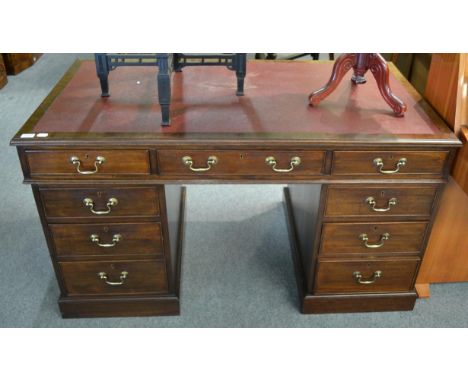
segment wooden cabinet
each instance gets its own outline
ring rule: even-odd
[[[8,74],[13,75],[19,74],[19,73],[33,65],[41,56],[43,54],[35,53],[4,53],[2,54],[6,69]]]
[[[5,66],[3,58],[3,57],[0,53],[0,89],[4,87],[7,83],[8,82],[6,69]]]
[[[456,54],[433,54],[424,96],[444,119],[464,144],[455,158],[448,184],[442,195],[440,211],[434,223],[433,234],[430,239],[417,281],[417,288],[420,297],[429,297],[429,283],[457,282],[468,281],[468,242],[467,238],[468,226],[468,96],[466,91],[468,84],[468,54],[464,53]]]
[[[358,312],[413,309],[416,298],[414,284],[429,236],[442,189],[460,143],[440,119],[405,81],[392,76],[392,89],[409,105],[405,117],[397,118],[381,107],[381,94],[372,83],[351,89],[345,82],[317,108],[306,107],[307,93],[321,85],[332,67],[328,64],[254,62],[245,95],[241,100],[226,85],[226,71],[214,72],[203,66],[174,76],[173,115],[171,127],[160,127],[160,107],[154,102],[155,76],[149,69],[137,68],[115,72],[113,81],[120,81],[119,91],[106,100],[101,99],[93,62],[81,62],[74,65],[12,141],[17,147],[25,181],[32,186],[61,293],[59,304],[63,317],[82,317],[178,314],[180,309],[180,282],[184,225],[184,183],[268,183],[285,184],[285,204],[300,301],[300,310],[305,313]],[[134,86],[134,70],[139,70],[138,76],[147,86]]]

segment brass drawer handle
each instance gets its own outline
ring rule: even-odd
[[[106,160],[103,156],[97,156],[94,162],[95,169],[90,171],[80,170],[81,162],[81,161],[78,157],[74,156],[70,157],[70,162],[76,166],[76,169],[79,174],[86,175],[94,174],[98,172],[99,171],[99,167],[98,166],[103,164]]]
[[[390,198],[387,203],[387,207],[383,208],[375,208],[376,202],[374,197],[369,197],[365,200],[367,204],[371,206],[372,210],[378,212],[385,212],[390,211],[391,207],[396,205],[397,203],[397,199],[395,198]]]
[[[126,271],[122,271],[120,275],[120,281],[116,282],[117,281],[110,281],[109,282],[108,277],[106,272],[99,272],[98,275],[102,281],[103,280],[104,280],[106,284],[113,286],[119,286],[124,284],[124,282],[128,275],[128,272]]]
[[[182,159],[183,164],[188,167],[191,171],[198,172],[204,172],[209,171],[212,167],[213,166],[217,164],[218,160],[219,159],[215,156],[209,156],[206,163],[208,167],[200,168],[194,168],[193,165],[193,161],[192,157],[188,156],[184,156]]]
[[[353,274],[353,276],[355,280],[358,284],[362,284],[366,285],[375,283],[382,275],[382,272],[380,271],[375,271],[373,274],[372,278],[368,279],[364,279],[363,280],[362,275],[359,271],[355,271]]]
[[[391,174],[398,173],[401,167],[405,166],[407,163],[407,159],[405,158],[400,158],[396,164],[396,168],[393,170],[383,170],[383,168],[384,164],[382,159],[380,158],[376,158],[372,161],[376,167],[378,167],[379,172],[383,174]]]
[[[295,167],[299,166],[301,164],[301,160],[300,157],[296,156],[291,158],[290,163],[290,167],[287,169],[278,169],[276,168],[277,162],[275,157],[271,156],[270,156],[265,159],[265,163],[270,166],[272,167],[273,171],[281,173],[285,173],[293,171]]]
[[[113,236],[112,243],[104,243],[106,244],[100,243],[100,240],[99,235],[95,234],[91,234],[90,237],[90,238],[92,242],[97,244],[100,247],[106,248],[113,247],[119,242],[121,241],[122,237],[120,234],[114,234]]]
[[[380,242],[376,244],[369,244],[368,241],[369,239],[367,234],[363,233],[359,235],[359,239],[361,239],[364,243],[364,245],[368,248],[379,248],[383,246],[386,240],[387,240],[390,238],[390,234],[389,233],[385,233],[381,235],[380,240]]]
[[[89,207],[91,212],[96,215],[103,215],[110,214],[112,209],[112,207],[116,206],[118,203],[118,199],[114,198],[109,198],[107,204],[107,210],[104,210],[100,211],[94,210],[94,203],[93,199],[89,198],[85,198],[84,200],[83,198],[83,202],[86,207]]]

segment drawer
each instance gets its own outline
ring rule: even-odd
[[[427,222],[391,222],[385,223],[380,222],[376,223],[323,223],[322,238],[320,248],[320,253],[325,255],[344,254],[356,254],[373,255],[381,253],[419,253],[422,247],[427,227]]]
[[[162,244],[161,227],[159,223],[120,223],[116,224],[50,224],[49,226],[57,257],[78,256],[105,256],[128,255],[159,255],[163,253]]]
[[[72,262],[60,262],[59,264],[65,288],[68,295],[96,295],[150,293],[168,293],[168,283],[166,269],[164,260],[142,260],[140,261],[94,261]]]
[[[156,187],[138,188],[120,188],[44,188],[40,189],[40,193],[44,208],[45,214],[48,218],[101,218],[124,217],[155,217],[160,215],[158,192]]]
[[[277,177],[282,175],[288,177],[299,175],[316,175],[322,173],[325,153],[320,151],[246,151],[224,150],[220,151],[214,150],[159,150],[158,155],[160,175],[197,176],[210,175],[247,175],[251,177],[262,176]]]
[[[410,186],[358,186],[328,186],[326,205],[324,213],[326,217],[357,217],[361,216],[365,217],[406,216],[417,216],[429,218],[431,214],[437,189],[437,187],[424,185]]]
[[[332,174],[339,175],[371,175],[391,177],[407,174],[424,174],[441,175],[449,151],[335,151],[332,166]]]
[[[418,259],[387,259],[385,260],[369,260],[365,261],[345,260],[322,260],[318,262],[315,285],[315,293],[350,293],[403,292],[413,290],[418,265],[419,263]]]
[[[150,174],[150,167],[149,154],[148,150],[43,150],[33,151],[26,151],[26,156],[30,171],[32,176],[43,175],[63,175],[81,177],[97,177],[115,174]]]

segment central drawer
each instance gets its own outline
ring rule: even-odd
[[[320,245],[320,255],[354,254],[373,255],[383,253],[412,253],[419,254],[422,248],[427,227],[427,222],[380,222],[376,223],[323,223],[322,237]]]
[[[101,218],[124,217],[155,217],[160,215],[158,192],[156,187],[147,187],[143,188],[129,187],[120,187],[117,188],[41,188],[40,193],[43,204],[46,217],[51,218]]]
[[[419,263],[418,259],[390,259],[380,260],[373,260],[360,261],[352,260],[319,260],[315,284],[315,291],[318,293],[365,293],[388,292],[403,292],[413,290],[417,268]]]
[[[84,256],[105,256],[128,255],[161,255],[163,251],[162,248],[162,239],[160,223],[118,223],[114,224],[49,224],[50,230],[57,257]]]
[[[60,262],[59,264],[66,291],[69,296],[78,295],[98,295],[121,294],[150,293],[168,293],[168,283],[166,269],[164,260],[155,260],[147,261],[143,260],[141,261],[113,261],[73,262]]]
[[[218,150],[160,150],[158,153],[159,171],[161,175],[193,176],[230,175],[238,175],[255,177],[262,176],[280,177],[279,176],[291,177],[303,175],[321,175],[324,164],[325,152],[321,151],[274,151],[260,150],[256,151]]]

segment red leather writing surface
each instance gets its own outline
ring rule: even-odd
[[[223,67],[200,67],[185,68],[182,73],[174,73],[172,79],[172,125],[163,129],[160,125],[160,111],[158,103],[156,81],[157,67],[123,67],[111,72],[109,77],[111,96],[107,98],[100,98],[99,82],[96,76],[94,62],[83,62],[73,78],[34,128],[33,132],[96,132],[219,133],[242,133],[283,132],[353,134],[416,134],[433,135],[441,132],[399,81],[392,74],[390,79],[393,92],[407,104],[408,110],[404,118],[396,118],[383,100],[371,75],[366,76],[368,81],[365,85],[351,85],[350,72],[334,93],[316,107],[308,106],[308,94],[327,82],[333,63],[281,62],[249,62],[245,86],[245,97],[235,96],[235,73]]]

